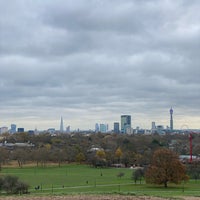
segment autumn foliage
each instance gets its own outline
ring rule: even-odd
[[[159,149],[154,152],[151,164],[148,168],[145,174],[145,178],[147,183],[164,185],[166,188],[169,182],[177,184],[179,184],[183,181],[184,181],[188,180],[188,176],[186,174],[186,170],[184,165],[180,162],[177,154],[168,149]]]

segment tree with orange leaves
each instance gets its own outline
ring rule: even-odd
[[[183,181],[187,181],[189,178],[186,174],[186,169],[184,165],[180,162],[177,154],[176,154],[172,151],[168,149],[159,149],[154,152],[151,165],[147,168],[145,175],[145,178],[147,183],[156,184],[164,184],[165,187],[167,187],[169,182],[177,184],[179,184]]]

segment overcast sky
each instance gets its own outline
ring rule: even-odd
[[[200,0],[194,0],[89,0],[0,0],[0,126],[9,126],[12,122],[26,129],[47,129],[51,127],[59,129],[61,115],[63,117],[65,126],[71,125],[71,129],[94,129],[95,123],[108,123],[112,130],[114,121],[120,121],[120,114],[131,114],[133,129],[137,126],[144,128],[151,128],[151,122],[155,121],[157,125],[169,126],[169,110],[172,106],[174,110],[174,128],[180,129],[181,127],[200,128]]]

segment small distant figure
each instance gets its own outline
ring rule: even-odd
[[[88,180],[87,179],[86,184],[88,184]]]
[[[40,188],[40,186],[39,185],[35,187],[35,190],[39,190]]]

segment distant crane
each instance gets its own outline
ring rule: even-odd
[[[189,135],[190,147],[190,163],[192,163],[192,156],[193,158],[192,153],[193,153],[192,150],[192,133],[191,131]]]
[[[189,136],[190,146],[190,163],[192,163],[194,157],[195,160],[196,155],[195,157],[191,154],[193,154],[193,143],[192,145],[193,134],[198,134],[196,133],[200,134],[199,130],[198,132],[190,132]]]

